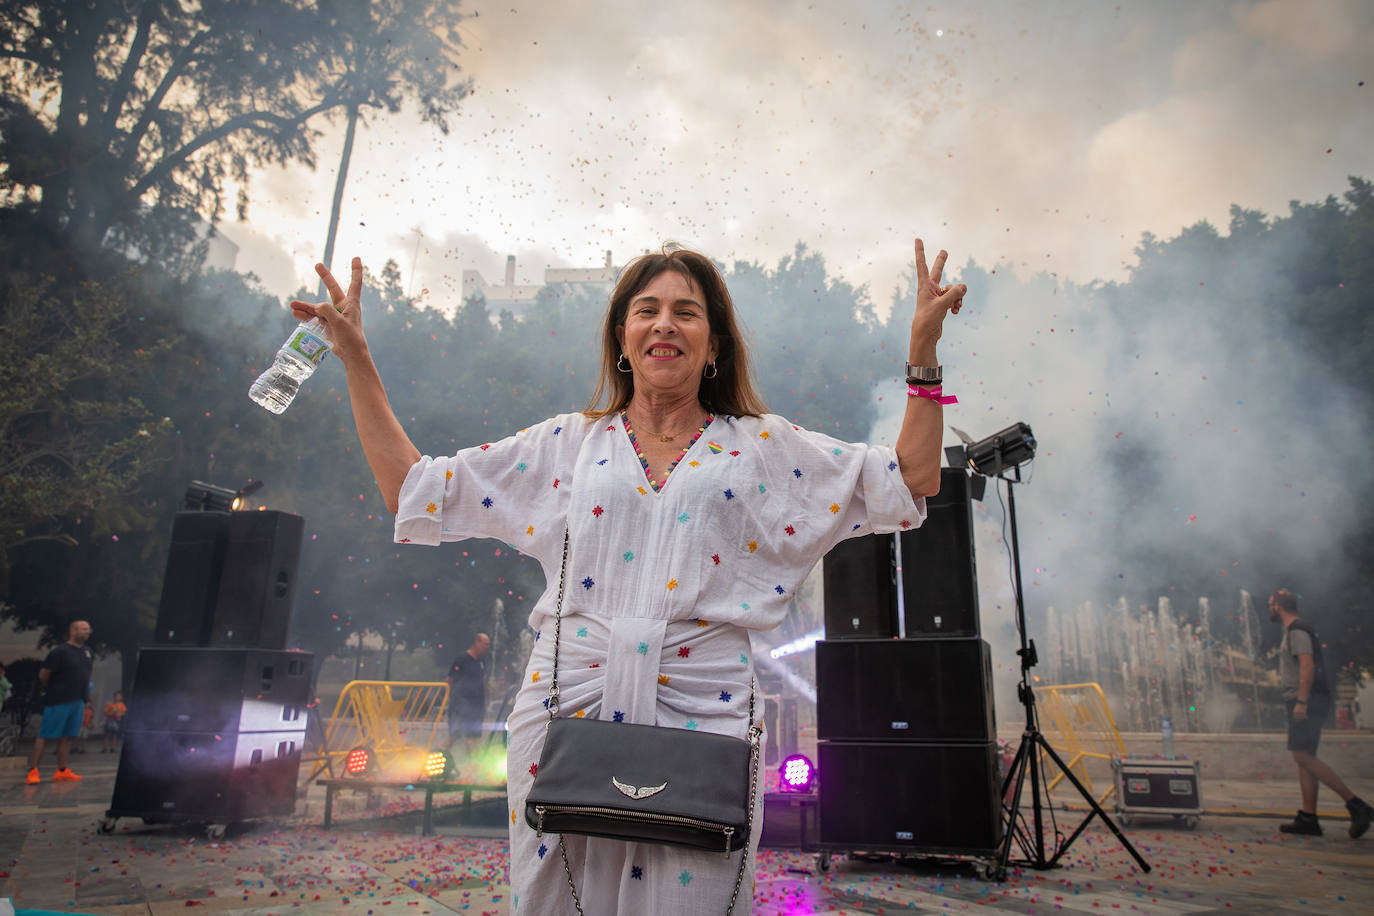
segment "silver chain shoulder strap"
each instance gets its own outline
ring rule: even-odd
[[[751,675],[751,690],[749,708],[749,740],[751,744],[749,804],[747,814],[746,841],[741,853],[741,860],[730,900],[724,916],[730,916],[737,901],[750,857],[752,834],[752,826],[757,798],[757,784],[762,728],[755,720],[756,683]],[[554,718],[559,698],[557,677],[562,611],[566,578],[566,569],[569,551],[569,532],[565,530],[555,621],[555,642],[553,668],[547,705],[550,724]],[[568,859],[563,836],[559,834],[559,850],[571,894],[578,916],[585,916],[575,884]]]

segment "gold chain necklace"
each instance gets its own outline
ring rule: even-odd
[[[676,433],[669,435],[642,427],[638,424],[633,424],[632,429],[638,430],[638,432],[664,443],[671,443],[685,433]],[[700,428],[701,424],[697,424],[696,428]]]

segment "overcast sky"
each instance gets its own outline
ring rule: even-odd
[[[1314,201],[1345,189],[1347,175],[1374,171],[1374,23],[1374,3],[1351,0],[1236,2],[962,2],[956,4],[702,0],[688,7],[630,2],[479,2],[466,4],[464,67],[476,86],[447,138],[404,113],[373,117],[359,135],[343,210],[336,262],[358,253],[374,268],[395,257],[412,289],[443,308],[458,304],[461,270],[475,268],[499,283],[507,253],[519,257],[519,282],[538,282],[546,266],[596,266],[610,249],[617,265],[668,238],[684,242],[728,263],[736,258],[773,264],[800,240],[823,253],[833,273],[867,288],[881,309],[909,263],[913,235],[949,249],[953,263],[1007,264],[1078,280],[1121,279],[1142,230],[1166,237],[1204,217],[1224,229],[1230,203],[1283,214],[1290,200]],[[243,248],[238,263],[286,297],[321,255],[342,133],[340,124],[321,143],[319,170],[269,168],[253,177],[250,223],[223,226]]]

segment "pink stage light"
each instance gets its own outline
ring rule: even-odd
[[[810,792],[815,790],[817,781],[817,771],[811,760],[802,754],[796,754],[788,757],[783,761],[780,770],[780,790],[786,792]]]

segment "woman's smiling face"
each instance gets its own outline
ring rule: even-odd
[[[636,390],[648,394],[697,396],[706,363],[714,361],[718,349],[711,331],[706,304],[697,286],[689,277],[670,269],[662,271],[630,300],[624,323],[616,328],[617,338],[634,374]]]

